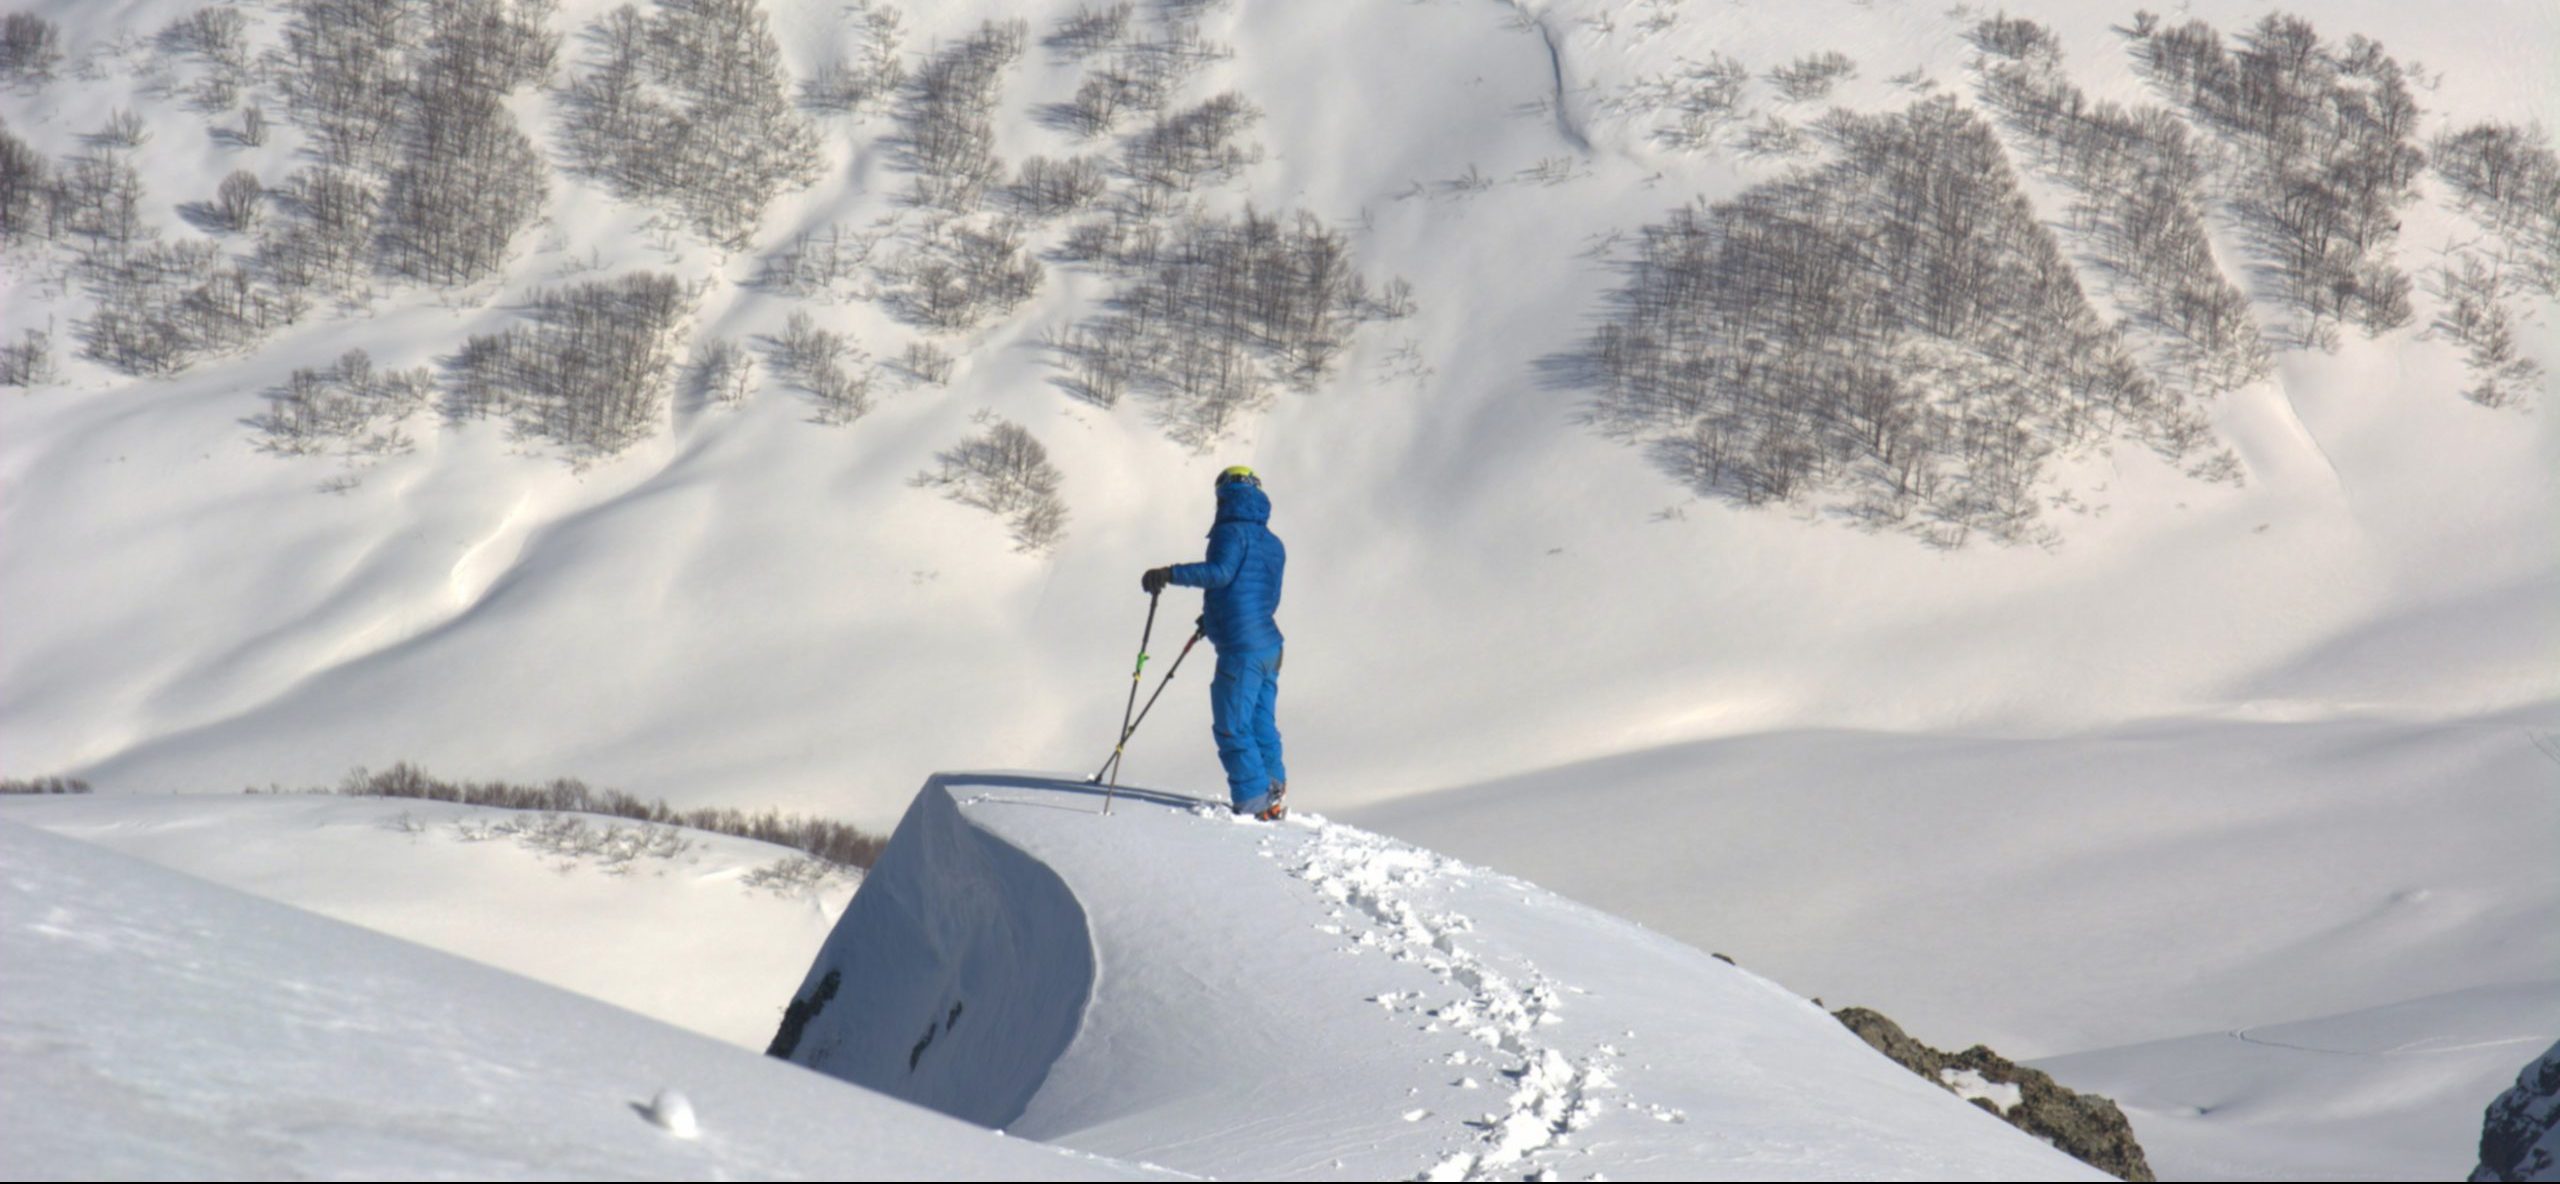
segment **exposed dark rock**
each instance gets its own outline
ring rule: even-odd
[[[2005,1111],[1989,1099],[1973,1098],[1975,1104],[2096,1168],[2129,1181],[2155,1180],[2127,1119],[2112,1099],[2065,1089],[2043,1071],[2020,1066],[1978,1044],[1958,1054],[1948,1054],[1914,1040],[1891,1020],[1867,1008],[1849,1007],[1833,1013],[1837,1019],[1884,1055],[1928,1080],[1956,1092],[1946,1076],[1968,1070],[1992,1084],[2017,1086],[2021,1099]]]
[[[836,995],[841,985],[841,971],[831,969],[825,974],[812,994],[805,998],[795,997],[787,1006],[783,1020],[767,1051],[768,1056],[788,1059],[796,1050],[806,1027]]]
[[[2491,1103],[2486,1112],[2480,1143],[2480,1163],[2469,1179],[2477,1182],[2560,1181],[2560,1045],[2556,1045],[2520,1072],[2515,1086]]]

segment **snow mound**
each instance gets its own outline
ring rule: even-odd
[[[943,774],[929,780],[807,977],[775,1048],[801,1065],[1067,1148],[1216,1176],[1482,1179],[1496,1177],[2101,1178],[1879,1056],[1813,1004],[1704,953],[1518,881],[1312,815],[1277,826],[1234,821],[1220,804],[1125,788],[1106,817],[1101,789],[1033,775]]]
[[[0,1144],[8,1147],[8,1175],[38,1178],[961,1178],[996,1179],[1140,1178],[1135,1169],[1011,1140],[543,985],[23,826],[0,825]]]

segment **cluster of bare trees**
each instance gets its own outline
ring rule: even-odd
[[[535,292],[526,323],[495,334],[470,337],[454,365],[451,408],[456,415],[503,414],[523,433],[553,441],[580,459],[612,455],[654,434],[665,418],[675,370],[675,351],[690,319],[693,297],[672,276],[640,271],[615,279]]]
[[[2062,73],[2059,43],[2049,31],[2025,19],[1998,16],[1977,25],[1970,38],[1984,53],[1980,93],[2011,130],[2026,142],[2032,159],[2071,189],[2070,223],[2092,247],[2101,276],[2138,335],[2189,394],[2217,394],[2263,376],[2271,363],[2245,295],[2228,278],[2214,255],[2203,215],[2205,164],[2184,120],[2165,108],[2092,101]]]
[[[2495,408],[2518,404],[2537,387],[2544,373],[2542,366],[2519,352],[2514,315],[2508,305],[2506,275],[2497,265],[2483,260],[2477,252],[2465,252],[2443,266],[2431,278],[2443,308],[2431,328],[2464,348],[2466,362],[2476,382],[2463,395],[2484,406]]]
[[[926,226],[917,245],[883,268],[889,306],[907,321],[937,331],[962,331],[1012,311],[1037,292],[1045,276],[1039,261],[1029,253],[1022,223],[1009,215],[939,219]]]
[[[1082,211],[1098,202],[1108,190],[1109,175],[1101,158],[1087,155],[1055,160],[1041,156],[1027,157],[1018,168],[1016,179],[1006,192],[1013,207],[1031,219],[1044,220]]]
[[[1089,72],[1070,101],[1048,111],[1048,121],[1089,138],[1110,134],[1128,117],[1160,115],[1175,92],[1205,64],[1233,56],[1233,48],[1202,36],[1197,23],[1168,5],[1162,23],[1151,34],[1134,23],[1132,6],[1123,2],[1101,10],[1085,8],[1065,20],[1045,43],[1073,61],[1109,51],[1109,59]]]
[[[1036,437],[1019,425],[997,417],[984,431],[936,455],[937,467],[917,473],[911,484],[940,491],[949,498],[1007,519],[1018,551],[1029,553],[1046,552],[1062,539],[1068,512],[1060,494],[1061,475]]]
[[[0,17],[0,80],[49,79],[54,66],[58,64],[62,56],[59,28],[50,21],[33,13],[13,12]]]
[[[860,29],[861,39],[851,54],[834,57],[802,85],[802,101],[810,109],[837,114],[858,115],[879,101],[897,92],[906,82],[906,67],[899,52],[903,39],[903,17],[897,9],[860,0],[851,12]]]
[[[2506,241],[2510,259],[2522,268],[2528,281],[2550,296],[2560,297],[2560,162],[2541,130],[2489,121],[2438,138],[2433,145],[2432,160],[2439,174],[2456,191],[2465,207]]]
[[[266,449],[288,455],[308,455],[334,451],[352,455],[378,455],[406,450],[411,444],[400,425],[426,407],[435,387],[432,372],[423,366],[407,371],[377,371],[369,355],[360,349],[348,351],[330,368],[297,368],[283,385],[269,392],[270,410],[252,422],[263,434]]]
[[[1122,279],[1107,312],[1051,341],[1068,392],[1106,407],[1135,390],[1174,438],[1197,449],[1213,445],[1240,416],[1267,403],[1275,382],[1306,388],[1325,377],[1359,322],[1410,308],[1399,284],[1375,298],[1352,262],[1347,240],[1304,211],[1287,221],[1248,209],[1239,219],[1189,216],[1168,229],[1148,223],[1120,223],[1112,234],[1084,236],[1084,249]]]
[[[1989,125],[1951,99],[1940,97],[1888,115],[1833,114],[1821,128],[1838,151],[1830,164],[1797,170],[1716,206],[1684,208],[1646,231],[1603,325],[1580,354],[1551,361],[1561,378],[1597,385],[1592,417],[1601,429],[1645,445],[1654,461],[1699,491],[1752,504],[1828,493],[1835,508],[1874,524],[1906,524],[1945,546],[1980,531],[2004,541],[2033,537],[2037,485],[2051,451],[2117,429],[2177,418],[2120,340],[2088,307],[2071,268],[2021,192]]]
[[[1796,102],[1818,101],[1828,97],[1838,82],[1856,76],[1857,68],[1854,60],[1836,51],[1826,51],[1821,53],[1804,55],[1788,65],[1774,69],[1769,76],[1769,81],[1786,100]]]
[[[1239,139],[1260,118],[1260,112],[1240,95],[1229,90],[1187,109],[1162,115],[1127,141],[1122,156],[1121,169],[1139,188],[1140,195],[1161,206],[1175,196],[1230,179],[1261,158],[1260,146]]]
[[[245,16],[238,8],[210,6],[198,9],[163,29],[159,40],[172,52],[199,56],[211,67],[198,82],[195,94],[196,105],[203,110],[218,111],[230,108],[251,79]]]
[[[2306,316],[2305,341],[2326,341],[2341,320],[2377,334],[2411,321],[2410,278],[2390,261],[2402,206],[2412,200],[2426,157],[2415,141],[2419,112],[2400,65],[2371,40],[2356,35],[2340,46],[2324,45],[2308,21],[2271,13],[2226,48],[2219,33],[2201,20],[2166,29],[2150,13],[2140,13],[2130,31],[2137,63],[2155,85],[2241,148],[2233,207],[2243,216],[2289,302]]]
[[[598,54],[564,94],[570,146],[582,168],[608,181],[627,197],[670,207],[710,241],[733,247],[745,245],[774,195],[815,181],[822,162],[814,129],[793,106],[780,50],[757,0],[658,0],[649,16],[630,4],[615,9],[589,31]]]
[[[993,153],[992,113],[1000,100],[1003,73],[1020,58],[1027,36],[1026,23],[985,21],[976,31],[931,56],[915,73],[901,99],[899,147],[916,178],[915,201],[920,206],[957,213],[973,211],[990,188],[1002,181],[1002,164]]]
[[[51,337],[47,331],[28,328],[22,332],[18,342],[0,346],[0,386],[30,387],[52,382],[56,373],[51,352]]]
[[[819,422],[833,424],[848,424],[870,411],[874,377],[870,357],[848,335],[817,327],[805,312],[793,312],[782,335],[772,341],[774,368],[817,401]]]
[[[692,389],[694,396],[703,405],[734,407],[743,403],[755,391],[754,362],[748,352],[732,338],[710,338],[697,345],[693,366]]]
[[[154,237],[88,253],[80,267],[98,301],[89,318],[77,327],[87,356],[130,374],[174,374],[204,355],[251,345],[300,314],[304,306],[298,295],[262,283],[249,263],[224,255],[214,243],[201,239],[168,244]]]
[[[839,300],[869,296],[864,282],[881,235],[848,232],[842,224],[832,224],[823,231],[803,231],[762,259],[759,285],[802,298]]]

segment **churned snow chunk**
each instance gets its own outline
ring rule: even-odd
[[[699,1136],[699,1126],[695,1111],[689,1099],[682,1093],[670,1088],[660,1091],[646,1109],[646,1115],[652,1123],[677,1138],[692,1139]]]

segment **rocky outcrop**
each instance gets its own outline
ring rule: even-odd
[[[2560,1045],[2556,1045],[2520,1072],[2515,1086],[2493,1101],[2486,1111],[2480,1143],[2480,1163],[2469,1178],[2476,1182],[2560,1181]]]
[[[1980,1045],[1952,1055],[1918,1042],[1887,1017],[1868,1009],[1851,1007],[1834,1012],[1835,1017],[1885,1056],[2092,1166],[2131,1182],[2155,1180],[2126,1117],[2114,1102],[2101,1096],[2064,1089],[2042,1070],[2020,1066]]]

